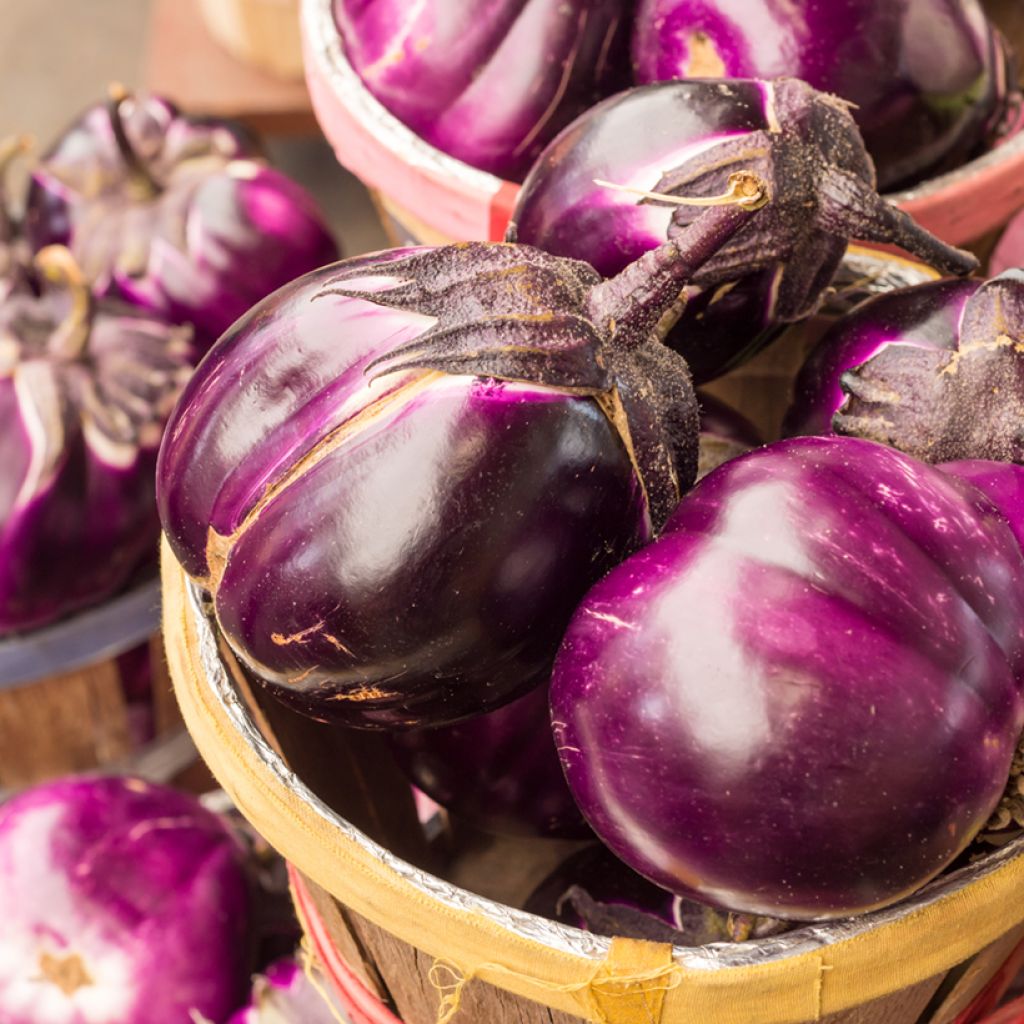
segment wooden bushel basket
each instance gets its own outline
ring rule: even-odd
[[[307,84],[317,118],[339,161],[375,193],[387,227],[398,226],[398,234],[418,243],[436,244],[454,241],[502,240],[520,187],[458,160],[427,144],[387,111],[366,89],[346,59],[332,17],[333,0],[302,0],[301,26]],[[956,246],[972,242],[1002,227],[1024,203],[1024,132],[1019,129],[994,149],[958,169],[888,197],[939,237]],[[1017,0],[987,0],[986,5],[1024,59],[1024,6]]]
[[[170,685],[159,630],[159,582],[153,579],[103,604],[36,631],[0,640],[0,790],[20,788],[68,773],[104,768],[130,769],[137,757],[145,753],[158,754],[157,737],[180,739],[187,760],[188,747]]]
[[[197,2],[208,32],[225,49],[238,60],[281,78],[301,80],[303,73],[302,49],[299,32],[299,0],[179,0],[179,2]]]
[[[596,936],[515,910],[536,882],[567,853],[564,842],[493,840],[465,846],[438,876],[406,786],[377,734],[332,729],[294,716],[253,687],[221,641],[202,598],[164,545],[164,626],[170,670],[186,724],[210,768],[245,816],[299,871],[307,923],[315,920],[321,949],[329,949],[374,998],[359,1011],[366,1021],[382,1024],[378,1003],[406,1024],[577,1024],[581,1021],[627,1024],[955,1024],[1024,937],[1024,836],[945,876],[892,908],[840,922],[808,926],[787,935],[740,944],[690,948]]]

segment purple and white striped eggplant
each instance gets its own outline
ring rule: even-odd
[[[572,119],[602,97],[628,84],[629,3],[621,0],[488,0],[484,3],[453,3],[448,0],[424,0],[412,6],[405,0],[334,0],[334,17],[350,64],[380,103],[428,143],[470,164],[510,180],[521,180],[544,145]]]
[[[1024,462],[1024,438],[1019,427],[1024,413],[1024,356],[1019,347],[1024,334],[1024,270],[1011,270],[987,281],[941,281],[904,289],[869,300],[835,324],[812,353],[797,379],[793,404],[786,418],[787,434],[840,433],[880,441],[931,463],[980,458],[1011,462]]]
[[[120,298],[174,323],[193,325],[200,354],[251,305],[297,276],[337,259],[338,248],[312,198],[297,184],[259,159],[256,146],[225,121],[184,116],[169,102],[154,96],[131,96],[115,91],[110,101],[88,109],[47,152],[33,171],[25,218],[25,231],[34,249],[57,243],[70,247],[98,295]]]
[[[792,926],[771,918],[720,912],[708,906],[679,896],[651,883],[627,867],[604,846],[597,844],[574,854],[553,871],[533,892],[524,905],[526,911],[593,933],[692,946],[714,942],[739,941],[781,933]]]
[[[591,590],[574,616],[556,661],[551,687],[552,721],[568,782],[588,821],[602,840],[631,867],[663,887],[727,909],[796,920],[843,916],[883,906],[914,891],[954,860],[984,824],[1002,796],[1024,719],[1024,557],[1008,525],[979,491],[947,474],[885,446],[853,438],[815,437],[782,441],[728,462],[703,480],[679,505],[660,538],[615,569]]]
[[[666,239],[682,234],[708,200],[724,192],[729,174],[742,168],[768,180],[772,198],[768,213],[752,223],[699,272],[686,288],[686,307],[666,342],[685,356],[698,383],[712,379],[761,349],[789,323],[813,313],[852,239],[895,243],[945,272],[963,274],[977,266],[973,257],[944,245],[876,194],[874,170],[846,105],[798,81],[783,79],[774,82],[745,80],[671,82],[634,89],[607,100],[578,118],[544,151],[525,182],[513,214],[509,237],[563,256],[586,260],[608,277]]]
[[[541,686],[499,709],[457,724],[436,729],[407,730],[390,736],[390,746],[402,770],[419,789],[452,814],[478,828],[499,834],[583,838],[591,835],[567,787],[550,729],[547,686]]]
[[[131,778],[76,777],[61,780],[20,793],[0,807],[0,905],[4,913],[0,934],[0,1019],[6,1024],[179,1024],[203,1018],[221,1022],[243,1001],[248,970],[246,942],[250,903],[243,849],[223,822],[186,794]]]
[[[255,979],[249,1004],[231,1016],[226,1024],[336,1024],[344,1019],[329,1001],[330,997],[326,985],[315,986],[303,968],[294,958],[277,960]]]
[[[0,634],[32,629],[114,594],[154,554],[159,532],[154,490],[155,463],[163,426],[192,369],[189,328],[170,326],[122,303],[92,298],[65,249],[52,248],[36,257],[46,272],[59,280],[41,284],[38,295],[25,274],[0,305]]]
[[[607,282],[585,263],[557,258],[527,246],[479,243],[393,250],[345,262],[304,277],[259,306],[222,338],[193,378],[170,423],[157,472],[163,527],[182,566],[210,592],[221,631],[241,658],[282,697],[313,716],[368,727],[443,725],[496,708],[545,680],[566,622],[589,585],[656,532],[696,474],[698,416],[686,363],[659,343],[655,325],[674,308],[683,281],[749,220],[764,214],[762,181],[740,174],[734,182],[739,203],[708,210],[679,245],[672,241]]]
[[[1011,56],[1000,34],[987,20],[979,0],[640,0],[635,20],[632,55],[636,82],[645,83],[681,78],[775,77],[792,76],[848,102],[877,169],[880,187],[886,191],[960,165],[993,140],[1003,118],[1014,79]]]
[[[1011,463],[974,459],[941,464],[938,468],[959,477],[973,485],[987,497],[1007,522],[1019,543],[1024,549],[1024,466]]]

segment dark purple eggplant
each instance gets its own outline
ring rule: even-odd
[[[628,84],[629,3],[619,0],[487,0],[482,3],[452,3],[447,0],[424,0],[412,6],[405,0],[334,0],[334,17],[348,59],[368,90],[392,113],[430,144],[472,165],[510,180],[521,180],[544,145],[573,118],[602,97]]]
[[[1003,120],[1015,78],[1008,48],[977,0],[639,0],[632,48],[635,77],[640,84],[679,78],[796,77],[849,103],[876,166],[881,189],[890,190],[958,166],[992,142]]]
[[[7,283],[7,295],[0,298],[0,634],[33,629],[115,594],[147,561],[154,561],[159,530],[154,489],[155,464],[163,426],[192,369],[191,330],[168,325],[120,302],[93,299],[66,249],[46,249],[36,259],[53,281],[38,278],[24,266]]]
[[[173,417],[159,462],[158,491],[164,529],[182,566],[211,593],[220,629],[242,660],[280,696],[310,715],[367,727],[436,726],[492,710],[545,681],[564,626],[589,585],[656,532],[697,473],[697,407],[685,362],[660,344],[654,327],[673,310],[683,281],[749,220],[764,214],[762,181],[737,175],[737,204],[710,209],[682,240],[653,251],[609,282],[585,264],[517,245],[476,243],[390,251],[344,262],[301,279],[260,305],[223,337],[195,375]]]
[[[1024,555],[1005,521],[979,491],[952,476],[884,446],[852,438],[818,437],[786,440],[732,460],[708,476],[679,505],[660,538],[615,569],[591,590],[572,619],[556,661],[550,692],[556,740],[573,794],[596,834],[634,870],[674,892],[731,910],[795,920],[840,917],[887,905],[916,890],[950,863],[982,828],[1002,795],[1024,721]]]
[[[193,325],[200,355],[223,331],[260,299],[300,275],[337,259],[339,250],[312,198],[301,187],[260,159],[255,144],[226,121],[182,115],[170,102],[155,96],[130,96],[116,91],[108,103],[91,107],[54,143],[33,171],[25,217],[26,236],[35,250],[54,243],[69,246],[99,296],[120,298],[173,323]]]
[[[619,936],[686,946],[695,946],[713,942],[739,941],[778,934],[791,928],[790,924],[770,918],[720,912],[706,905],[679,896],[655,885],[634,872],[600,844],[575,853],[547,877],[529,897],[524,907],[526,911],[587,931],[611,937]]]
[[[876,194],[874,170],[846,105],[791,78],[773,82],[746,80],[672,82],[639,88],[615,96],[582,115],[546,148],[525,182],[512,217],[509,237],[563,256],[586,260],[608,277],[666,239],[684,233],[704,202],[726,191],[727,176],[738,169],[752,170],[769,182],[772,200],[766,214],[753,222],[687,283],[685,308],[665,340],[687,359],[697,384],[712,379],[751,356],[777,336],[784,326],[813,313],[852,239],[895,243],[944,271],[963,275],[978,265],[974,257],[944,245]]]
[[[1024,462],[1024,356],[1020,347],[1024,332],[1024,271],[1011,270],[987,281],[940,281],[894,292],[868,301],[837,322],[819,344],[800,373],[785,428],[789,435],[834,432],[876,440],[933,463],[970,459]]]
[[[585,839],[590,833],[567,787],[550,729],[547,687],[541,686],[499,709],[455,725],[433,729],[408,730],[391,736],[391,747],[401,768],[418,788],[455,816],[482,830],[501,834]]]
[[[698,481],[723,463],[765,443],[752,423],[725,403],[708,394],[698,393],[700,408],[699,460],[697,477]]]

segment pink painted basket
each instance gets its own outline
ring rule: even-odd
[[[395,118],[368,92],[346,59],[333,19],[332,0],[303,0],[301,16],[306,77],[316,117],[341,163],[374,191],[399,240],[432,243],[456,240],[501,240],[520,186],[470,166],[432,147]],[[1024,133],[1020,122],[999,147],[956,170],[889,197],[927,228],[952,244],[960,245],[974,241],[1004,225],[1024,203]]]

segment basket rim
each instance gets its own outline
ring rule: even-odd
[[[590,975],[611,953],[612,940],[542,919],[465,891],[399,859],[329,809],[266,743],[232,684],[219,655],[215,631],[201,609],[201,599],[164,541],[165,630],[171,673],[186,722],[209,766],[246,816],[306,876],[372,922],[431,955],[443,958],[454,945],[479,959],[477,973],[490,983],[556,1008],[580,1014],[579,1001],[562,987],[524,977],[514,970],[495,972],[484,939],[501,940],[510,962],[521,956],[539,976]],[[1024,906],[1012,897],[1024,888],[1024,837],[1019,837],[983,859],[937,879],[898,905],[841,922],[808,926],[786,936],[726,947],[673,947],[673,961],[688,984],[668,992],[666,1002],[694,1011],[693,999],[722,993],[722,984],[776,982],[784,989],[771,1007],[773,1024],[805,1020],[860,1004],[936,976],[1022,924]],[[914,959],[871,954],[863,944],[871,936],[888,948],[913,948],[920,954]],[[733,1006],[740,1023],[745,1011],[742,1002]],[[823,971],[833,972],[828,985],[821,985]],[[759,992],[755,1004],[764,1009],[765,995]],[[683,1020],[666,1012],[665,1021]]]

